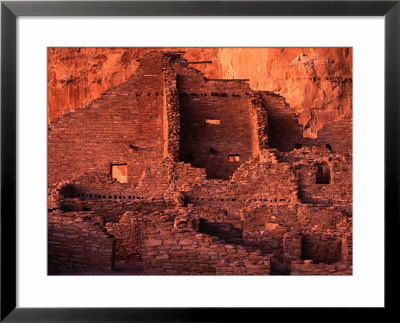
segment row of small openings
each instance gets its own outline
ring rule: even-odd
[[[281,199],[243,199],[245,200],[239,199],[231,199],[217,198],[213,199],[200,197],[198,197],[194,200],[198,200],[217,201],[229,201],[236,202],[234,201],[243,202],[258,202],[256,201],[265,202],[276,202],[280,201],[281,202],[285,201],[289,201],[291,200]]]
[[[194,97],[206,97],[210,94],[204,93],[195,93],[193,92],[191,93],[179,91],[179,95],[187,97],[191,96]],[[213,96],[228,97],[229,95],[228,93],[224,92],[211,92],[210,95]],[[232,93],[231,96],[234,97],[242,97],[242,95],[240,94]],[[247,95],[251,95],[248,93],[244,94]]]
[[[78,193],[77,196],[78,197],[98,198],[103,199],[135,199],[140,200],[147,199],[144,197],[137,197],[130,195],[126,196],[122,195],[106,195],[92,194]]]
[[[144,96],[151,96],[152,94],[152,92],[144,92],[146,93],[139,92],[135,92],[136,97],[139,97],[143,95]],[[153,95],[158,96],[160,96],[160,93],[158,92],[153,92]]]

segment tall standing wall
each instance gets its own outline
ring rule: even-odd
[[[150,57],[142,62],[136,75],[124,83],[106,92],[98,99],[90,103],[86,108],[66,114],[49,125],[48,134],[48,180],[50,186],[62,180],[67,181],[77,177],[86,172],[110,173],[111,164],[122,164],[127,166],[127,183],[133,183],[138,181],[146,167],[162,160],[164,152],[163,107],[164,88],[162,74],[161,53],[151,53],[155,57]]]

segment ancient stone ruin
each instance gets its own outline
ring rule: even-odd
[[[352,275],[352,119],[348,117],[331,123],[319,131],[316,138],[306,138],[295,111],[276,93],[251,90],[247,79],[209,79],[194,67],[196,62],[189,62],[182,57],[182,52],[160,51],[147,52],[140,61],[136,73],[125,82],[110,89],[81,109],[69,112],[50,123],[48,129],[48,274],[235,275]]]

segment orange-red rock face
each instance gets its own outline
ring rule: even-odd
[[[343,118],[352,116],[352,49],[345,48],[223,48],[218,51],[218,60],[220,64],[220,76],[224,78],[249,78],[253,89],[273,91],[283,96],[298,115],[298,121],[305,128],[303,136],[315,138],[318,130],[322,129],[325,125]]]
[[[197,64],[193,66],[210,78],[249,78],[252,89],[271,91],[282,95],[298,115],[298,121],[304,128],[304,137],[316,138],[319,130],[329,123],[352,116],[352,49],[343,48],[181,48],[174,48],[170,50],[182,50],[186,51],[183,57],[190,61],[206,61],[211,60],[213,64]],[[105,91],[123,82],[134,73],[138,65],[136,60],[142,57],[144,53],[155,49],[149,48],[50,48],[48,52],[48,118],[49,122],[72,110],[85,106],[88,102],[99,97]]]

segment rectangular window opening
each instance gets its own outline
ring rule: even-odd
[[[236,162],[240,161],[240,155],[238,154],[231,154],[233,155],[228,155],[228,158],[229,162]]]
[[[323,163],[317,165],[316,184],[330,184],[330,172],[329,165],[325,163]]]
[[[117,180],[118,182],[122,183],[126,183],[128,182],[127,169],[127,164],[111,164],[111,174],[112,178]]]
[[[208,119],[207,117],[206,122],[207,124],[220,125],[220,120],[218,119]]]

